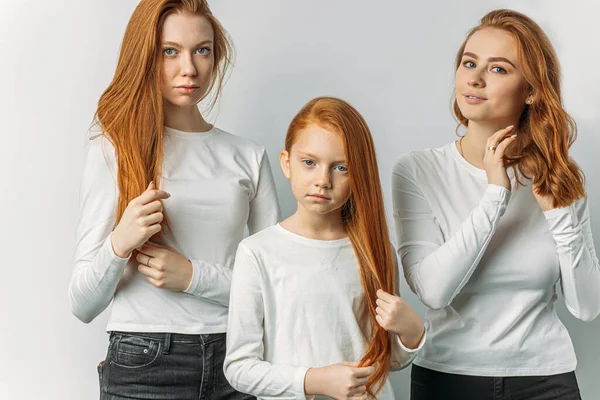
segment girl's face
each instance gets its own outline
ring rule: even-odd
[[[483,124],[491,124],[499,126],[509,125],[518,121],[524,109],[527,100],[530,94],[518,59],[516,42],[512,34],[503,30],[491,28],[484,28],[474,33],[467,42],[462,57],[461,63],[456,72],[455,78],[456,98],[460,111],[468,120]]]
[[[290,181],[293,194],[298,202],[298,209],[303,209],[311,214],[325,215],[335,212],[341,214],[341,208],[349,199],[351,192],[343,140],[340,134],[315,124],[311,124],[297,134],[296,140],[289,153],[284,150],[280,156],[280,162],[284,174]]]
[[[167,102],[176,106],[194,106],[203,98],[211,83],[214,63],[213,47],[214,37],[212,26],[208,20],[203,16],[176,13],[167,16],[164,23],[161,41],[162,65],[161,87],[162,93]]]

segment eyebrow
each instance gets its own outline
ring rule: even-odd
[[[487,59],[487,61],[492,62],[496,62],[500,61],[501,62],[505,62],[509,64],[514,68],[516,69],[516,66],[508,59],[504,57],[491,57]],[[463,56],[467,56],[471,57],[475,59],[479,59],[479,58],[476,54],[469,52],[465,52],[464,51]]]
[[[318,159],[318,157],[317,156],[307,152],[299,151],[301,157],[304,156],[314,159]],[[338,161],[334,161],[333,164],[346,164],[346,160],[336,160]]]
[[[164,41],[162,44],[163,46],[168,45],[175,47],[183,47],[178,43],[170,41]],[[194,48],[197,47],[204,45],[211,44],[213,44],[213,41],[209,39],[202,41],[195,45]]]

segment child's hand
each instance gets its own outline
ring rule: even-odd
[[[375,372],[374,366],[358,367],[358,362],[344,362],[319,368],[312,368],[307,371],[305,378],[305,393],[307,396],[312,395],[324,395],[337,400],[367,400],[366,386],[369,376]]]
[[[378,299],[376,301],[377,306],[376,311],[377,312],[376,319],[380,326],[389,332],[394,333],[399,336],[403,344],[408,348],[416,348],[424,335],[424,325],[422,320],[415,310],[399,296],[392,295],[380,289],[377,292]]]

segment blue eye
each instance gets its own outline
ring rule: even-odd
[[[492,68],[492,71],[495,72],[502,74],[506,74],[507,72],[504,68],[497,66],[496,66]]]
[[[347,172],[348,170],[345,166],[341,165],[339,165],[334,168],[335,169],[336,169],[340,172]]]
[[[476,64],[472,61],[467,61],[462,64],[467,68],[475,68],[476,66]]]
[[[196,50],[197,53],[201,55],[206,55],[210,53],[211,49],[206,47],[204,47]]]
[[[174,56],[176,54],[176,50],[172,48],[167,48],[163,50],[163,55],[168,56]]]
[[[308,160],[302,160],[302,161],[305,165],[310,167],[315,165],[314,161],[310,160],[306,159]]]

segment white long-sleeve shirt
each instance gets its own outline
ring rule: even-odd
[[[207,132],[184,132],[165,127],[164,153],[161,187],[172,195],[162,202],[171,230],[164,229],[160,236],[161,243],[172,247],[193,263],[193,278],[185,293],[156,288],[138,271],[136,259],[123,259],[115,255],[109,236],[115,225],[118,194],[116,157],[114,147],[104,135],[90,140],[83,172],[80,195],[80,212],[74,268],[69,289],[69,296],[72,312],[85,323],[91,321],[113,302],[107,330],[138,332],[163,332],[197,334],[221,333],[226,331],[231,274],[235,253],[246,226],[251,234],[276,223],[280,217],[274,182],[264,148],[248,140],[214,128]]]
[[[557,316],[554,305],[557,298],[555,287],[560,281],[568,310],[577,318],[588,321],[596,317],[600,311],[600,267],[595,253],[586,198],[580,199],[568,207],[542,212],[535,199],[530,185],[509,191],[503,187],[488,184],[485,171],[470,164],[461,156],[453,142],[440,148],[408,153],[402,156],[393,169],[393,208],[398,240],[398,251],[409,286],[429,309],[426,318],[429,323],[427,343],[414,364],[442,372],[468,375],[495,376],[549,375],[573,371],[576,366],[576,356],[568,332]],[[514,173],[509,168],[509,174],[515,189]]]
[[[359,361],[364,353],[370,336],[368,322],[360,318],[364,305],[364,293],[361,282],[358,262],[349,238],[327,241],[311,239],[292,233],[278,224],[246,239],[239,245],[233,272],[226,356],[224,366],[225,375],[234,388],[262,399],[305,399],[304,382],[306,371],[313,367],[321,367],[346,361]],[[425,341],[424,337],[417,349],[411,350],[404,347],[397,335],[392,335],[392,369],[400,369],[408,365]],[[389,380],[377,397],[381,400],[393,400],[394,396]]]

